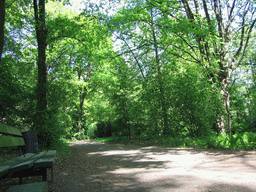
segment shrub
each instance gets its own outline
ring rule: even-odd
[[[248,149],[255,149],[256,147],[256,142],[255,144],[256,137],[253,133],[249,132],[245,132],[242,137],[244,144],[245,148]]]
[[[221,148],[229,148],[230,144],[230,142],[229,135],[225,133],[222,135],[223,134],[219,134],[217,137],[216,147]]]
[[[94,139],[96,138],[96,134],[95,133],[97,129],[97,122],[95,122],[93,123],[88,126],[88,130],[87,135],[89,138]]]
[[[101,121],[97,123],[96,126],[98,128],[94,129],[94,137],[102,138],[103,137],[111,137],[112,135],[112,123],[110,122],[105,122]]]

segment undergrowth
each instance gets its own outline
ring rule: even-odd
[[[94,141],[103,142],[114,143],[127,144],[131,144],[145,146],[153,146],[151,145],[158,146],[168,147],[191,148],[221,148],[238,149],[242,149],[249,150],[256,149],[256,135],[250,132],[246,132],[242,134],[237,133],[232,135],[226,134],[222,135],[221,134],[217,135],[206,136],[197,138],[185,137],[180,137],[174,138],[166,136],[155,136],[151,135],[143,136],[135,136],[130,139],[126,137],[115,137],[103,138],[93,139]]]
[[[68,142],[70,142],[69,140],[61,139],[59,139],[58,142],[56,142],[52,149],[57,150],[58,156],[61,156],[59,157],[64,158],[68,157],[69,154],[71,154],[71,149],[68,144]]]

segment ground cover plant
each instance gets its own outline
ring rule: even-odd
[[[185,148],[204,148],[221,149],[225,149],[252,150],[256,149],[256,142],[255,144],[256,136],[254,133],[246,132],[242,134],[237,133],[233,135],[222,134],[216,135],[211,135],[206,137],[192,138],[194,137],[173,138],[166,136],[136,136],[131,138],[123,137],[114,137],[102,138],[92,139],[93,141],[111,143],[116,143],[136,145],[147,146],[160,146],[164,147]]]

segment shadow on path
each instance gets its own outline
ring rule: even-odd
[[[245,191],[256,191],[254,182],[256,178],[255,159],[255,152],[225,150],[203,149],[179,149],[155,147],[141,147],[128,145],[108,144],[86,141],[74,142],[69,144],[73,151],[71,157],[60,162],[57,161],[54,167],[54,191],[139,191],[143,192],[152,191]]]

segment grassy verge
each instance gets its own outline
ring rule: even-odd
[[[72,151],[68,144],[68,142],[70,142],[69,140],[61,139],[60,139],[54,144],[56,145],[53,145],[51,149],[53,149],[57,151],[57,154],[56,159],[58,159],[62,160],[68,158],[69,158],[69,155],[70,157]]]
[[[232,135],[223,134],[225,135],[214,135],[197,138],[184,137],[180,137],[174,138],[166,136],[154,136],[150,135],[144,136],[135,136],[130,139],[126,137],[117,137],[103,138],[93,139],[93,141],[101,142],[114,143],[125,144],[129,144],[143,146],[155,146],[168,147],[191,148],[217,148],[222,149],[220,148],[240,149],[251,150],[256,149],[256,136],[252,133],[246,132],[242,134],[237,133]]]

